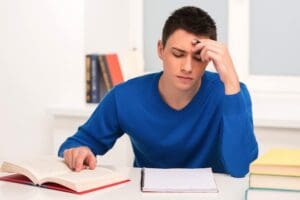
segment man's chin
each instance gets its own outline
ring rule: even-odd
[[[195,83],[191,84],[193,83],[188,84],[178,83],[177,85],[177,89],[180,91],[185,92],[189,92],[194,91],[199,89],[199,88],[198,84],[196,87]]]
[[[193,86],[188,84],[179,84],[177,87],[177,89],[183,92],[187,92],[191,90],[192,90]]]

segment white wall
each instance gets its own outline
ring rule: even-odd
[[[300,148],[300,129],[298,128],[281,128],[275,127],[277,128],[267,127],[257,127],[255,128],[256,138],[258,142],[259,150],[259,154],[262,154],[269,150],[273,148]]]
[[[82,57],[84,50],[83,24],[84,16],[84,0],[71,1],[65,0],[29,0],[25,1],[21,0],[0,0],[0,90],[1,94],[0,103],[0,157],[21,156],[29,154],[33,155],[47,153],[51,151],[51,120],[46,111],[47,105],[59,102],[67,102],[73,104],[78,104],[82,102],[83,97],[83,83],[84,77],[82,73],[82,68],[83,62]]]
[[[85,5],[85,53],[92,53],[94,52],[99,53],[103,53],[121,51],[127,50],[130,48],[129,37],[129,23],[130,25],[129,16],[129,11],[130,5],[127,0],[86,0]]]
[[[53,117],[49,112],[49,107],[56,105],[78,108],[86,106],[85,99],[85,74],[84,57],[86,53],[127,52],[132,46],[132,39],[129,35],[129,28],[131,21],[129,13],[133,9],[129,5],[130,0],[26,0],[0,0],[0,91],[1,95],[0,102],[0,158],[6,158],[12,156],[19,156],[53,153]],[[132,69],[126,74],[133,75]]]

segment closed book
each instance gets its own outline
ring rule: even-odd
[[[90,103],[99,103],[100,99],[101,101],[100,90],[100,69],[99,65],[98,56],[97,54],[91,54],[86,56],[90,58],[90,79],[91,77],[90,84],[90,96],[91,98]]]
[[[300,192],[294,191],[277,190],[259,189],[248,189],[246,192],[246,200],[299,200],[300,198]]]
[[[121,67],[117,54],[106,54],[106,58],[109,74],[111,78],[112,86],[114,86],[118,84],[123,82],[124,80],[122,72]]]
[[[87,103],[91,103],[91,58],[88,56],[86,56],[85,60],[86,78],[86,101]]]
[[[104,55],[99,55],[98,60],[99,58],[99,62],[100,68],[101,76],[103,79],[103,81],[105,85],[105,87],[107,91],[111,89],[113,85],[112,86],[112,81],[110,76],[107,62],[106,57],[106,55],[102,54]]]
[[[262,188],[275,189],[294,190],[299,190],[300,192],[300,177],[298,176],[288,176],[272,175],[254,174],[250,174],[249,181],[249,186],[252,188]]]
[[[13,173],[11,174],[0,177],[0,181],[6,181],[25,184],[35,186],[39,186],[43,188],[52,189],[67,192],[78,194],[82,194],[110,187],[124,183],[129,181],[129,179],[116,171],[107,167],[103,167],[97,166],[94,170],[86,169],[79,172],[75,172],[68,168],[64,161],[60,159],[49,156],[31,159],[25,160],[20,160],[6,161],[2,163],[1,170],[3,172]]]
[[[286,176],[300,176],[300,149],[291,149],[277,148],[279,149],[274,149],[259,157],[258,159],[251,163],[250,168],[250,173],[253,174],[279,175]]]

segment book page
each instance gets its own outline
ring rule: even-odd
[[[184,169],[164,169],[144,168],[143,181],[143,191],[164,192],[216,192],[218,191],[214,180],[213,175],[211,168]]]
[[[54,182],[60,184],[73,190],[79,192],[97,187],[105,186],[106,185],[120,181],[126,180],[127,178],[110,169],[103,167],[99,167],[99,166],[94,169],[95,170],[86,169],[79,172],[71,171],[68,173],[63,174],[43,179],[42,182]]]
[[[26,160],[20,160],[10,161],[4,162],[3,166],[7,172],[11,172],[18,173],[28,176],[33,182],[38,183],[39,183],[38,179],[39,180],[49,176],[53,176],[69,172],[71,171],[68,167],[64,162],[64,161],[53,156],[42,156],[44,157],[40,157]]]

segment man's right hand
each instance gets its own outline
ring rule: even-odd
[[[64,161],[68,166],[71,169],[78,172],[82,170],[82,169],[86,169],[87,167],[90,169],[95,169],[96,165],[96,158],[89,148],[84,146],[82,147],[71,148],[64,151]]]

